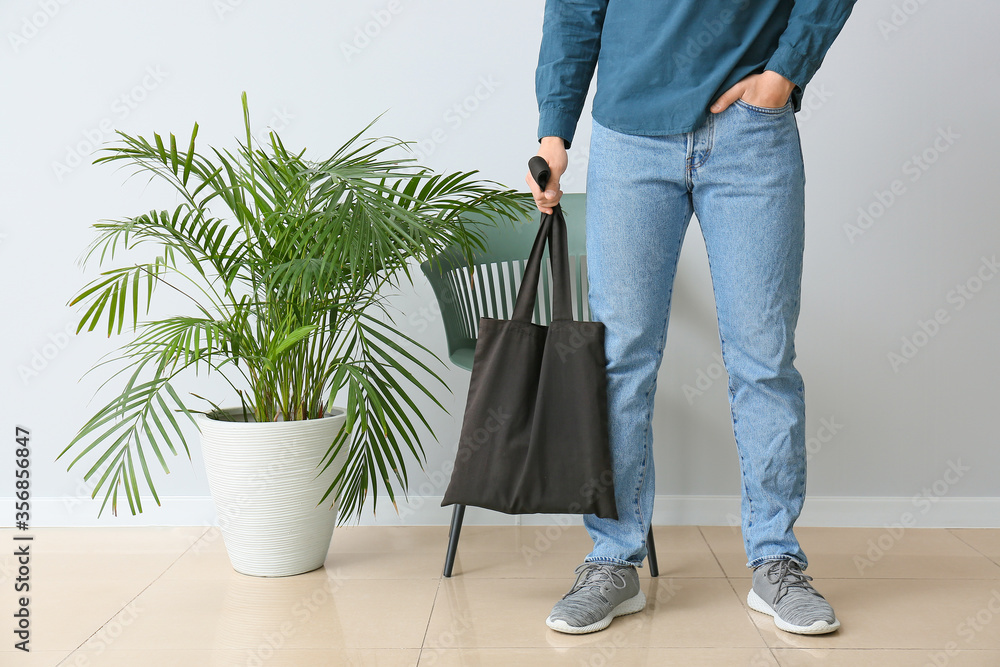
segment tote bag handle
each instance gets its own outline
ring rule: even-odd
[[[570,282],[566,223],[560,205],[556,203],[551,214],[542,214],[537,234],[527,262],[515,304],[512,320],[530,322],[535,304],[543,252],[548,240],[553,277],[553,321],[562,320],[572,320]],[[530,173],[543,190],[550,175],[548,166],[540,156],[533,156],[528,162]]]

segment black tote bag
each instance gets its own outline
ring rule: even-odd
[[[511,321],[481,317],[468,397],[455,464],[442,506],[453,504],[472,505],[511,514],[549,513],[594,514],[603,518],[617,518],[608,436],[604,323],[572,320],[566,225],[560,206],[555,206],[552,214],[543,214],[517,296]],[[548,327],[531,323],[545,243],[549,244],[553,278],[553,318]],[[531,170],[544,188],[548,169],[533,162]]]

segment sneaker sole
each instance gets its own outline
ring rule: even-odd
[[[802,626],[794,625],[780,618],[776,612],[751,588],[747,598],[747,603],[750,608],[758,612],[766,614],[773,617],[776,626],[780,629],[791,633],[808,635],[825,634],[837,630],[840,626],[839,620],[835,620],[832,624],[825,621],[818,621],[808,626]]]
[[[562,619],[554,620],[550,617],[546,619],[546,625],[556,631],[569,634],[586,634],[602,630],[608,627],[614,618],[639,612],[645,608],[646,600],[644,593],[640,590],[635,596],[624,601],[618,605],[605,617],[596,622],[586,626],[575,627],[570,625]]]

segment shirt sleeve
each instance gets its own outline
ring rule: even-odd
[[[546,0],[543,24],[543,32],[535,81],[539,113],[538,137],[557,136],[562,138],[567,148],[571,145],[597,63],[603,26],[608,0]]]
[[[780,37],[778,46],[765,68],[780,74],[794,83],[800,88],[804,88],[819,68],[826,53],[842,29],[854,6],[856,0],[795,0],[786,28]]]

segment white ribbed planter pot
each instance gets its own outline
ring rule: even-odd
[[[347,451],[343,450],[336,461],[317,477],[318,465],[345,421],[345,410],[335,407],[332,413],[321,419],[285,422],[250,423],[212,420],[202,415],[198,418],[208,482],[218,514],[219,524],[232,565],[237,572],[254,576],[277,577],[304,573],[322,566],[328,551],[337,517],[336,507],[331,508],[330,497],[320,506],[319,501],[345,462]],[[242,409],[227,411],[240,419]]]

